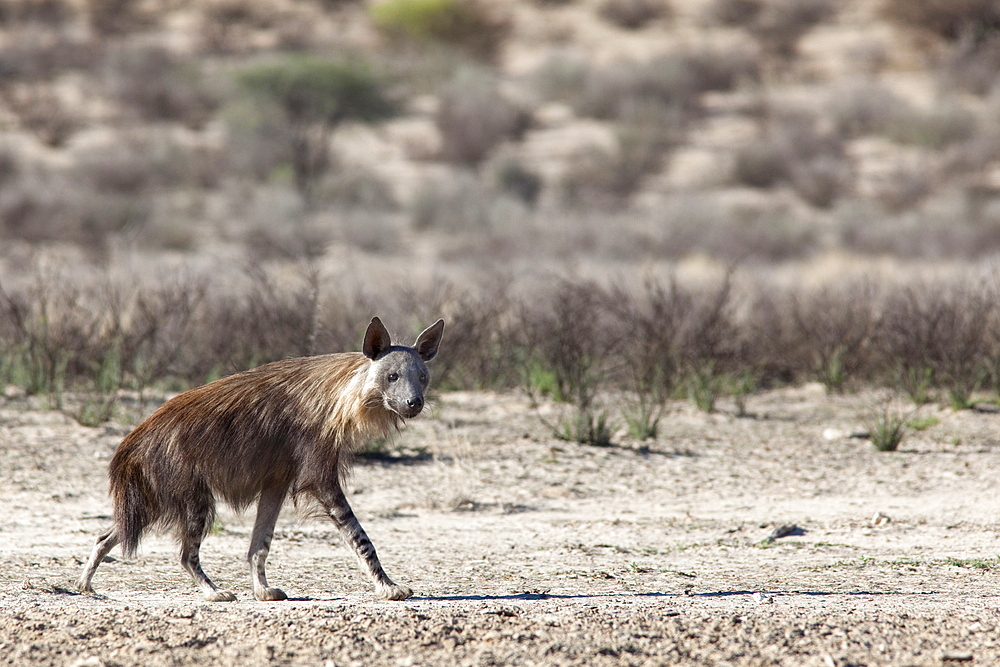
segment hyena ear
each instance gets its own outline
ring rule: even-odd
[[[423,361],[430,361],[437,353],[444,329],[444,320],[440,318],[437,322],[426,329],[419,335],[413,347]]]
[[[378,317],[373,317],[365,333],[363,347],[363,354],[370,359],[374,360],[391,347],[391,340],[388,332]]]

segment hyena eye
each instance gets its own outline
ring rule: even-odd
[[[421,384],[425,384],[427,381],[427,376],[424,372],[419,375],[419,380]]]
[[[398,374],[396,373],[390,373],[387,378],[389,382],[396,382],[399,378]]]

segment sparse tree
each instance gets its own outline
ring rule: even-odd
[[[332,134],[341,123],[352,120],[373,122],[387,118],[394,113],[394,106],[386,95],[382,81],[368,65],[351,60],[330,60],[316,57],[297,55],[253,67],[243,72],[239,79],[244,88],[267,103],[276,106],[286,124],[294,182],[309,207],[312,203],[313,189],[317,181],[330,167],[329,144]]]

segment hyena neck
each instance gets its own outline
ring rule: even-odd
[[[398,414],[386,408],[380,394],[365,382],[371,362],[359,354],[353,361],[357,366],[344,377],[341,386],[327,386],[326,391],[326,398],[331,401],[323,429],[327,440],[339,448],[353,451],[362,447],[370,440],[387,436],[401,427],[402,421]]]

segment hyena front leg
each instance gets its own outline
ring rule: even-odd
[[[96,542],[91,555],[77,584],[78,589],[82,592],[94,593],[91,581],[97,568],[110,551],[120,542],[120,538],[116,529],[112,527],[100,535]]]
[[[264,491],[261,495],[259,502],[248,555],[254,595],[258,600],[265,601],[286,600],[287,596],[282,590],[268,586],[265,573],[265,564],[276,521],[281,509],[286,493],[285,487]]]
[[[353,512],[341,488],[337,485],[320,499],[326,510],[346,541],[351,547],[375,584],[377,595],[383,599],[394,600],[402,600],[412,596],[412,589],[398,585],[388,578],[381,565],[374,547]]]

